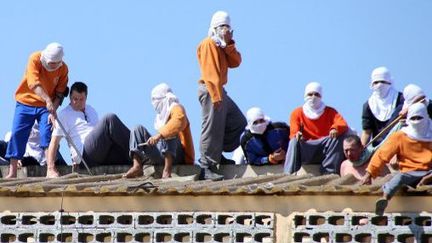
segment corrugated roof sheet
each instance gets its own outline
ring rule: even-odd
[[[20,179],[0,179],[0,196],[54,196],[58,195],[77,196],[135,195],[273,195],[324,195],[374,195],[381,194],[381,187],[392,175],[377,179],[370,185],[359,185],[359,181],[352,176],[341,177],[337,175],[329,175],[315,176],[310,174],[297,176],[280,174],[266,175],[260,175],[255,177],[237,178],[217,182],[207,181],[196,181],[194,176],[178,177],[167,179],[155,179],[149,176],[133,179],[124,179],[121,174],[91,176],[87,175],[73,173],[54,179],[49,179],[38,177],[32,177]],[[409,189],[409,193],[425,195],[432,193],[432,187],[426,186],[415,190]]]

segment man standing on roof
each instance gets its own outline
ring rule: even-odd
[[[152,104],[157,114],[155,119],[154,126],[158,133],[152,137],[144,126],[140,125],[135,128],[131,133],[130,140],[130,155],[133,161],[133,165],[123,177],[130,178],[137,177],[143,175],[143,171],[142,164],[149,161],[155,164],[164,164],[164,168],[162,178],[167,178],[171,177],[172,168],[172,164],[180,164],[184,163],[193,165],[194,161],[194,150],[189,121],[184,108],[167,84],[162,83],[153,88],[151,95]]]
[[[207,37],[200,43],[197,52],[201,75],[198,94],[200,103],[202,108],[202,123],[200,143],[200,151],[201,157],[199,160],[201,168],[200,177],[201,180],[222,180],[223,176],[216,173],[216,165],[220,163],[223,151],[228,152],[234,151],[239,145],[240,141],[240,136],[246,125],[246,119],[240,110],[224,89],[224,86],[227,82],[228,68],[235,68],[239,66],[241,62],[241,55],[236,49],[235,43],[233,39],[233,32],[231,28],[231,22],[228,13],[222,11],[218,11],[213,15]]]
[[[398,106],[403,104],[404,100],[402,93],[395,90],[393,86],[394,81],[392,79],[390,71],[385,67],[379,67],[372,70],[370,88],[372,89],[372,93],[367,102],[364,102],[362,116],[362,127],[363,129],[361,137],[362,145],[364,146],[374,137],[381,132],[381,130],[397,117],[397,116],[401,108],[397,109]],[[385,139],[386,135],[384,135],[373,142],[373,146],[377,146]]]
[[[272,122],[268,116],[265,116],[264,112],[259,107],[252,107],[247,112],[247,125],[245,130],[241,137],[241,146],[247,161],[247,163],[255,165],[269,165],[283,163],[285,159],[289,140],[289,134],[290,130],[288,125],[283,122]]]
[[[63,61],[64,54],[62,45],[55,43],[51,43],[42,51],[35,52],[30,56],[23,79],[20,84],[15,94],[16,102],[15,113],[12,128],[12,133],[5,157],[10,160],[9,174],[5,178],[13,178],[17,176],[17,170],[18,160],[22,159],[25,152],[26,145],[33,125],[38,120],[40,135],[40,147],[46,151],[51,139],[51,133],[52,123],[56,116],[56,111],[63,97],[63,92],[66,90],[68,81],[68,67]]]
[[[374,154],[366,170],[367,172],[362,179],[362,184],[371,184],[371,178],[375,178],[378,174],[383,166],[387,163],[396,155],[399,163],[400,172],[394,175],[391,180],[384,184],[383,189],[383,197],[376,202],[376,214],[382,215],[387,207],[388,202],[402,185],[408,185],[414,187],[418,184],[421,185],[429,183],[431,179],[432,167],[432,120],[428,117],[426,106],[422,103],[416,103],[408,107],[407,124],[409,125],[390,135],[384,143]]]
[[[58,115],[59,120],[79,151],[75,150],[72,144],[69,144],[72,160],[75,165],[82,163],[80,155],[89,166],[120,164],[126,164],[130,165],[128,144],[129,146],[130,131],[115,114],[107,114],[100,121],[94,108],[86,103],[88,91],[87,85],[82,82],[76,82],[71,86],[70,93],[70,104],[61,111]],[[61,139],[67,135],[64,132],[56,121],[56,125],[54,129],[51,141],[49,145],[47,160],[47,178],[53,178],[60,176],[55,166],[56,156]]]
[[[344,157],[342,145],[344,135],[348,129],[348,125],[342,116],[333,108],[325,105],[322,101],[322,88],[320,84],[316,82],[311,82],[306,86],[304,96],[305,101],[304,105],[295,109],[292,113],[290,119],[290,141],[284,167],[284,173],[291,174],[299,170],[302,162],[304,163],[321,164],[320,170],[322,174],[339,173],[340,165]]]

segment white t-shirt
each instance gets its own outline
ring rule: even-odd
[[[94,128],[98,121],[98,117],[97,113],[94,108],[87,104],[84,112],[80,111],[76,111],[69,105],[58,114],[58,118],[61,122],[64,128],[69,135],[79,151],[78,151],[82,156],[84,144],[86,138]],[[76,163],[80,163],[81,162],[77,153],[74,149],[70,143],[69,148],[71,153],[72,161]],[[57,123],[53,131],[52,136],[59,136],[64,137],[65,135]]]

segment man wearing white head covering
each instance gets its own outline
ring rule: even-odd
[[[63,98],[63,94],[67,87],[68,79],[68,67],[63,61],[63,47],[57,43],[51,43],[42,51],[35,52],[30,56],[23,79],[16,90],[15,97],[17,102],[16,105],[15,114],[12,126],[12,136],[7,149],[6,158],[10,159],[10,166],[9,173],[5,178],[12,178],[16,177],[18,161],[22,159],[24,154],[27,141],[32,127],[35,121],[39,121],[40,126],[39,129],[41,137],[40,145],[42,149],[46,150],[50,142],[52,123],[56,115],[56,111],[60,104],[60,102]]]
[[[422,103],[415,103],[408,108],[407,122],[408,126],[390,135],[384,143],[374,154],[367,168],[367,172],[362,179],[362,184],[371,184],[371,178],[375,178],[382,168],[396,155],[399,163],[399,172],[388,182],[383,187],[383,197],[376,202],[376,212],[379,216],[383,214],[388,202],[401,186],[406,185],[414,187],[418,184],[421,185],[429,183],[432,178],[432,122],[427,113],[426,106]]]
[[[142,164],[149,161],[155,164],[164,164],[164,168],[162,178],[167,178],[171,177],[172,168],[172,164],[194,164],[194,151],[192,138],[190,129],[190,125],[184,107],[181,105],[169,86],[165,83],[161,83],[153,88],[151,95],[151,101],[156,113],[154,128],[159,132],[155,135],[151,136],[147,129],[141,125],[137,126],[131,133],[129,147],[130,145],[130,155],[133,161],[133,165],[124,176],[127,178],[142,176],[143,172]]]
[[[368,143],[370,139],[374,137],[395,118],[396,118],[400,110],[398,106],[404,103],[403,94],[395,90],[393,86],[394,81],[389,70],[385,67],[378,67],[373,70],[371,76],[370,86],[372,93],[367,102],[364,102],[362,116],[362,127],[363,129],[361,137],[362,145],[364,146]],[[386,136],[385,134],[374,141],[373,146],[376,146],[383,141]]]
[[[284,173],[291,174],[299,170],[302,164],[321,164],[320,170],[322,174],[339,173],[341,163],[344,158],[342,145],[344,136],[348,129],[348,125],[342,116],[333,108],[325,105],[322,100],[323,92],[321,85],[316,82],[311,82],[306,86],[304,96],[304,105],[297,108],[291,113],[290,122],[290,141],[284,167]]]
[[[208,32],[208,36],[199,44],[197,52],[198,60],[200,66],[201,76],[199,80],[199,88],[198,95],[202,110],[202,126],[200,142],[200,153],[201,157],[199,160],[201,168],[200,179],[220,180],[224,177],[216,173],[216,165],[221,162],[222,152],[231,152],[236,149],[239,145],[240,136],[246,125],[246,119],[240,110],[224,89],[228,79],[228,68],[235,68],[239,66],[241,62],[241,56],[236,48],[231,27],[231,20],[227,12],[219,11],[213,15]]]
[[[272,122],[268,116],[265,116],[264,112],[259,107],[252,107],[247,112],[247,125],[241,137],[240,142],[247,161],[250,164],[256,165],[277,164],[282,163],[285,159],[287,149],[289,140],[289,126],[283,122]]]
[[[432,118],[432,101],[428,99],[423,90],[418,86],[414,84],[409,84],[404,88],[403,92],[403,96],[405,100],[403,104],[402,110],[400,113],[400,115],[406,116],[408,111],[408,107],[413,104],[418,102],[421,101],[427,106],[427,110],[430,118]]]

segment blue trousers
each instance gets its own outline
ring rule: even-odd
[[[416,187],[416,186],[420,181],[423,177],[432,172],[432,171],[410,171],[408,172],[404,172],[406,173],[399,172],[392,177],[392,179],[383,185],[383,192],[389,196],[389,198],[393,197],[394,195],[402,186],[407,185],[412,187]]]
[[[21,160],[25,152],[26,144],[28,140],[32,127],[37,120],[39,124],[40,138],[40,147],[44,149],[48,147],[51,139],[51,131],[52,125],[48,123],[48,119],[49,113],[46,107],[36,107],[25,105],[21,103],[17,102],[16,105],[12,128],[12,133],[10,141],[9,141],[5,157],[10,160],[11,158]]]

